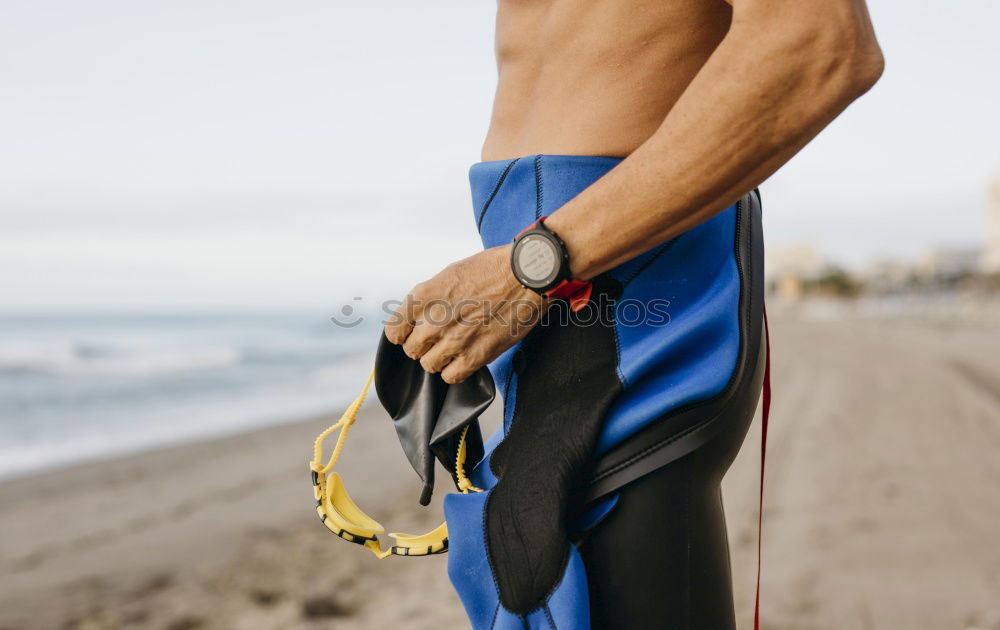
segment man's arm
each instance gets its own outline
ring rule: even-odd
[[[883,62],[863,0],[734,0],[734,15],[730,31],[656,131],[644,144],[589,188],[551,215],[545,223],[567,243],[573,275],[587,280],[691,228],[727,207],[783,164],[880,77]],[[543,307],[540,296],[520,286],[509,269],[510,245],[492,248],[455,263],[413,289],[384,332],[429,372],[440,372],[447,383],[463,380],[525,336]],[[423,308],[445,309],[471,301],[498,306],[497,318],[472,326],[460,322],[458,312],[428,318]],[[497,322],[514,321],[525,324],[513,329]]]
[[[682,233],[724,209],[779,168],[880,77],[884,63],[863,0],[734,0],[734,14],[730,31],[677,102],[654,135],[604,177],[553,214],[545,223],[566,242],[574,275],[586,280]]]

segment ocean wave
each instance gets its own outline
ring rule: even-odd
[[[330,412],[344,407],[356,394],[370,370],[379,331],[375,328],[342,330],[324,326],[324,318],[140,317],[81,317],[0,318],[0,479],[89,459],[98,459]]]
[[[345,366],[353,378],[344,382],[328,383],[325,378],[334,375],[335,371],[320,371],[247,393],[239,397],[219,397],[208,400],[172,400],[147,408],[104,409],[87,417],[87,422],[80,422],[76,413],[52,422],[39,423],[24,431],[24,423],[11,425],[0,437],[0,481],[39,471],[146,451],[156,448],[238,433],[262,427],[340,412],[356,395],[360,382],[357,366]],[[317,382],[315,377],[321,373],[323,382]],[[372,398],[367,404],[376,404]]]
[[[196,348],[121,352],[123,351],[75,343],[40,343],[36,344],[12,344],[0,346],[0,372],[61,375],[94,374],[128,376],[143,376],[194,371],[227,367],[238,364],[242,358],[240,349],[228,346],[202,347]]]

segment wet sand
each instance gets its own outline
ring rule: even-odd
[[[840,313],[774,309],[772,316],[774,397],[767,469],[763,620],[767,629],[1000,630],[1000,326],[986,322],[959,324],[943,320],[847,317]],[[150,628],[180,630],[203,628],[463,628],[466,621],[445,574],[446,556],[379,560],[333,536],[315,519],[307,466],[312,440],[328,421],[318,419],[0,483],[0,628]],[[385,416],[370,404],[360,418],[341,469],[357,502],[393,530],[423,531],[441,519],[439,502],[426,509],[417,506],[418,489]],[[755,566],[759,417],[724,484],[740,628],[751,628]]]

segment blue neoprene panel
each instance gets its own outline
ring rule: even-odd
[[[737,309],[732,308],[739,301],[740,279],[733,251],[736,209],[732,207],[666,245],[634,279],[628,280],[636,270],[617,268],[611,273],[627,284],[617,309],[616,327],[619,341],[619,375],[625,387],[606,419],[597,450],[600,455],[673,409],[714,396],[722,391],[732,376],[739,354],[740,334]],[[638,311],[628,305],[630,300],[648,305],[652,299],[663,302],[670,322],[663,325],[637,322],[634,326],[628,323],[636,320],[626,310]]]
[[[677,238],[610,271],[626,287],[618,306],[619,374],[625,388],[606,420],[595,455],[599,456],[671,410],[717,395],[728,383],[735,369],[740,341],[738,314],[732,306],[739,300],[740,280],[733,249],[736,211],[734,206]],[[474,164],[470,170],[473,210],[485,248],[506,244],[540,216],[551,214],[614,167],[621,159],[608,157],[543,155]],[[505,427],[508,423],[514,388],[508,384],[515,345],[489,367],[505,398]],[[661,326],[656,323],[627,324],[635,310],[655,308],[664,310],[669,321]]]
[[[513,614],[501,605],[487,554],[483,527],[485,508],[490,493],[450,494],[445,498],[444,509],[449,531],[449,549],[448,568],[449,578],[455,586],[474,630],[525,630],[587,630],[589,626],[589,603],[585,569],[578,552],[572,547],[563,577],[548,598],[544,606],[523,617]]]

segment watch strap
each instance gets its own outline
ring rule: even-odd
[[[566,299],[572,312],[577,312],[584,308],[591,298],[593,287],[592,282],[573,278],[563,280],[554,287],[543,293],[547,297],[555,299]],[[516,238],[533,229],[541,227],[554,236],[565,252],[565,245],[558,235],[542,225],[548,216],[543,216],[519,232]]]
[[[548,291],[544,293],[547,297],[559,299],[566,299],[570,306],[571,312],[577,312],[584,308],[591,298],[593,287],[592,282],[575,279],[564,280]]]

